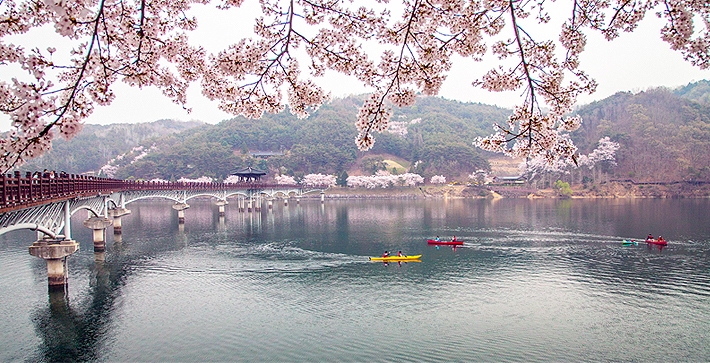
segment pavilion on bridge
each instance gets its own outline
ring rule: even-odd
[[[256,183],[260,182],[262,176],[266,175],[268,172],[256,169],[249,166],[238,170],[231,174],[238,176],[238,182],[249,183]]]

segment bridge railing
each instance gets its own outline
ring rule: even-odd
[[[0,174],[0,213],[41,204],[53,201],[94,194],[134,190],[207,190],[240,189],[289,188],[301,188],[301,185],[289,185],[257,183],[232,183],[228,184],[220,183],[188,182],[160,182],[113,179],[53,172],[43,172],[27,173],[23,176],[17,171],[12,174]]]

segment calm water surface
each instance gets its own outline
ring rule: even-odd
[[[91,231],[83,227],[84,212],[73,216],[72,233],[82,250],[70,258],[68,294],[47,294],[46,262],[29,255],[27,249],[37,234],[24,231],[0,236],[0,361],[560,361],[710,361],[710,200],[401,200],[305,201],[250,214],[237,212],[237,202],[227,205],[227,217],[219,218],[216,207],[209,200],[191,201],[184,226],[179,226],[170,202],[146,201],[129,205],[132,214],[123,218],[123,234],[115,237],[109,228],[104,262],[95,262]],[[423,255],[420,262],[382,264],[369,261],[368,256],[381,255],[384,250]],[[650,232],[670,241],[667,248],[621,245],[622,238],[642,238]],[[425,239],[438,236],[465,240],[460,248],[428,246]]]

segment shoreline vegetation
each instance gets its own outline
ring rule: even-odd
[[[710,198],[710,182],[637,183],[630,181],[611,181],[585,187],[581,185],[572,187],[571,194],[564,194],[553,188],[537,189],[526,186],[502,186],[492,185],[476,186],[454,185],[427,185],[412,187],[398,187],[369,189],[365,188],[333,187],[325,191],[325,199],[357,199],[361,198],[382,199],[414,199],[437,198],[527,198],[531,199],[548,198],[574,199],[593,198]],[[317,194],[303,195],[303,197],[321,197]]]

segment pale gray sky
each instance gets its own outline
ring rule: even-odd
[[[663,23],[650,12],[635,32],[622,34],[620,38],[609,43],[596,33],[588,33],[588,45],[581,59],[581,67],[600,84],[595,95],[581,97],[579,105],[605,98],[619,91],[639,91],[659,86],[676,87],[698,80],[710,78],[710,70],[703,71],[683,60],[679,52],[671,51],[668,44],[660,40],[660,29]],[[193,85],[189,91],[188,102],[193,111],[189,114],[179,106],[162,96],[158,90],[153,88],[137,89],[120,83],[115,85],[116,99],[109,107],[98,106],[86,122],[94,124],[103,124],[133,122],[149,122],[159,119],[198,120],[213,124],[233,116],[218,110],[216,102],[210,102],[201,95],[198,84]],[[478,102],[506,107],[512,107],[522,101],[520,94],[515,92],[492,93],[472,87],[471,82],[496,65],[497,60],[489,57],[482,62],[474,62],[464,59],[457,60],[440,93],[440,97],[467,102]],[[255,8],[232,9],[228,12],[214,10],[210,7],[199,6],[195,11],[199,16],[199,28],[192,37],[193,43],[202,45],[209,51],[218,51],[235,42],[238,38],[251,35],[252,22],[237,22],[233,19],[246,19],[239,14],[259,11]],[[369,92],[355,80],[339,74],[330,73],[325,77],[314,80],[336,97]],[[558,33],[560,24],[552,24],[540,29],[540,33]],[[10,125],[8,119],[0,119],[0,131],[7,131]]]

